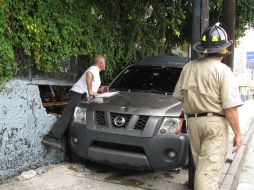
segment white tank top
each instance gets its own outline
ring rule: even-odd
[[[90,67],[89,67],[76,83],[75,83],[71,89],[71,90],[76,92],[79,93],[84,94],[82,93],[87,93],[87,96],[89,96],[88,93],[86,79],[86,74],[88,71],[92,73],[93,74],[92,89],[93,92],[97,92],[101,84],[101,81],[99,72],[99,68],[96,66],[92,66]]]

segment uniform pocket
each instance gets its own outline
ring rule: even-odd
[[[213,162],[218,162],[220,159],[219,155],[211,155],[210,157],[210,161]]]

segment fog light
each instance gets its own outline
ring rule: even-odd
[[[78,139],[76,137],[72,137],[72,141],[75,145],[76,144],[78,143]]]
[[[176,157],[176,152],[174,151],[169,151],[168,154],[168,156],[170,160],[174,160]]]
[[[168,131],[164,128],[160,129],[160,134],[164,134]]]

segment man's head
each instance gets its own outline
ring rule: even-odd
[[[227,34],[223,28],[216,25],[207,28],[203,33],[201,37],[201,41],[193,46],[193,49],[198,52],[205,54],[217,54],[223,56],[229,53],[226,48],[232,44],[232,41],[229,41],[227,35]]]
[[[100,71],[105,70],[106,65],[105,58],[101,55],[95,55],[93,61],[93,65],[97,66],[98,67]]]

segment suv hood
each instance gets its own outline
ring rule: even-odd
[[[130,114],[142,115],[159,116],[172,116],[179,117],[182,110],[182,104],[175,98],[170,95],[159,94],[143,92],[129,92],[121,91],[114,96],[107,98],[94,98],[87,101],[81,101],[79,105],[81,107],[85,107],[90,110],[99,111],[103,111],[119,113]]]

